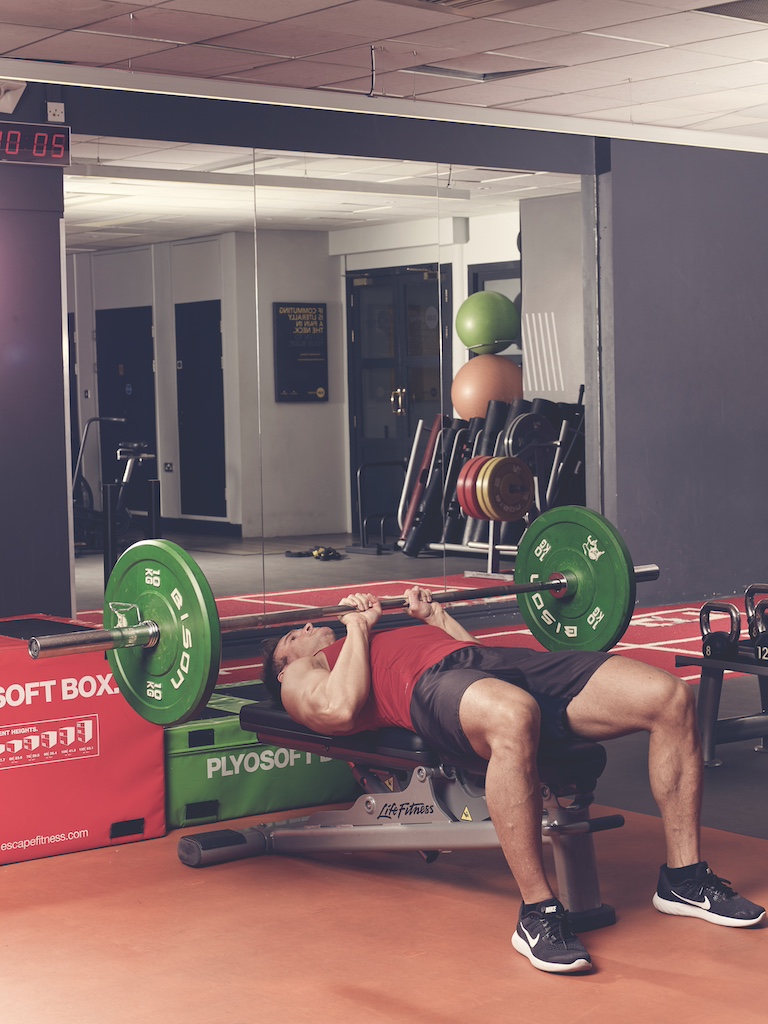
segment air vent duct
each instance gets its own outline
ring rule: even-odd
[[[734,0],[734,2],[721,4],[698,9],[699,13],[706,13],[759,23],[768,24],[768,0]]]

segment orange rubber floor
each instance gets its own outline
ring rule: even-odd
[[[2,914],[1,1017],[3,1024],[133,1024],[149,1021],[195,1024],[395,1024],[508,1024],[512,1022],[571,1024],[721,1024],[726,1021],[764,1024],[768,928],[731,929],[658,914],[650,903],[662,849],[658,819],[628,812],[625,828],[595,836],[604,900],[617,908],[618,924],[583,936],[597,967],[589,976],[552,976],[537,971],[509,945],[519,898],[499,851],[463,852],[442,856],[431,866],[411,853],[296,858],[273,857],[199,869],[185,868],[175,856],[179,836],[202,829],[179,830],[161,839],[7,866],[0,870]],[[756,902],[768,903],[768,841],[704,829],[704,855],[715,870]]]

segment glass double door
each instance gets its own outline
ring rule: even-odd
[[[347,277],[351,462],[354,524],[370,517],[395,517],[402,492],[405,468],[420,420],[428,427],[449,405],[446,401],[450,385],[450,305],[450,268],[433,266],[353,273]],[[361,500],[358,504],[358,479]]]

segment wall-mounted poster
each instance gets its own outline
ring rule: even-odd
[[[275,398],[277,402],[319,402],[328,400],[327,321],[327,307],[325,303],[307,303],[275,302],[273,307],[275,367]]]

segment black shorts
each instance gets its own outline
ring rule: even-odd
[[[561,740],[574,737],[566,718],[566,709],[572,698],[582,690],[597,668],[614,655],[609,652],[544,652],[522,648],[476,646],[459,649],[421,675],[413,690],[410,707],[414,730],[441,751],[476,755],[460,724],[459,707],[463,694],[472,683],[482,678],[497,678],[519,687],[532,695],[541,709],[541,737],[543,742]]]

